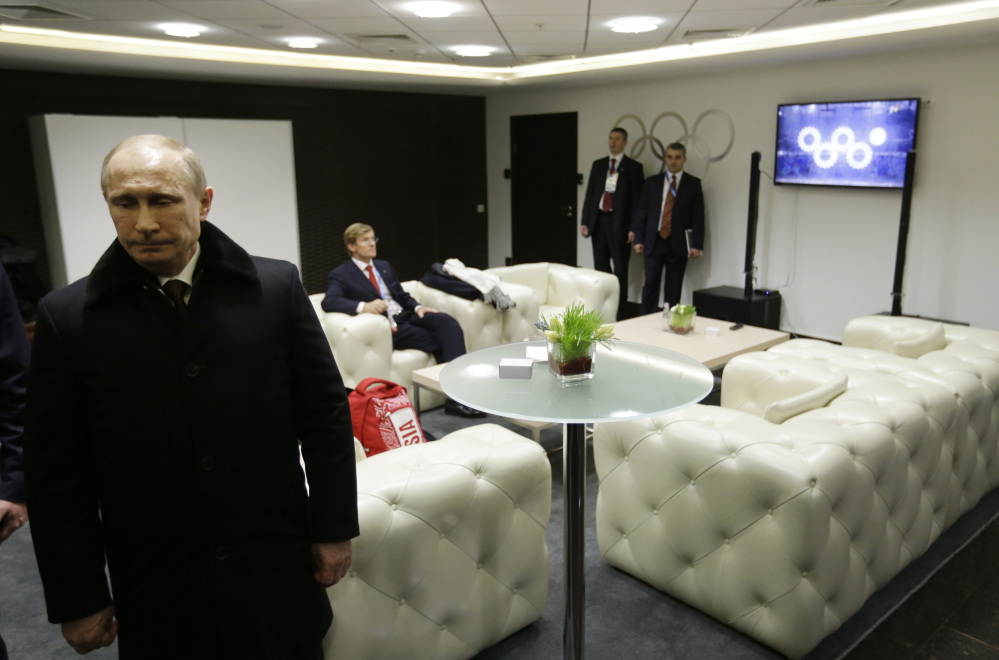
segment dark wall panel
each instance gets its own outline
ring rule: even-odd
[[[52,113],[291,120],[293,125],[303,279],[311,293],[325,290],[327,271],[347,258],[341,233],[352,221],[372,224],[381,238],[378,255],[392,261],[403,279],[419,278],[433,262],[455,256],[472,266],[485,267],[487,259],[487,231],[485,215],[475,213],[475,206],[486,201],[485,99],[477,97],[171,81],[0,70],[0,195],[7,201],[0,217],[0,233],[39,252],[39,272],[47,283],[48,273],[27,122],[31,115]],[[79,166],[93,169],[96,189],[100,163],[83,163]]]

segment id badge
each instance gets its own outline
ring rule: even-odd
[[[617,184],[619,173],[615,172],[614,174],[608,174],[606,178],[605,187],[605,192],[610,193],[615,193]]]

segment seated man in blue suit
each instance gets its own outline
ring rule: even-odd
[[[345,230],[344,240],[351,259],[329,272],[329,286],[321,306],[326,312],[338,312],[352,315],[367,313],[387,316],[392,325],[394,349],[416,349],[433,354],[438,363],[448,362],[466,353],[463,332],[456,319],[435,309],[421,305],[404,290],[396,273],[387,261],[376,260],[378,240],[372,227],[362,223],[353,223]],[[483,413],[447,398],[445,405],[445,413],[467,417],[483,417]]]

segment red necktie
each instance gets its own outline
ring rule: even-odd
[[[611,212],[611,193],[604,191],[601,204],[601,210],[607,212]],[[616,159],[612,158],[610,161],[610,175],[614,175],[615,171]]]
[[[672,211],[675,199],[673,193],[676,186],[676,178],[673,174],[668,185],[665,203],[664,201],[659,234],[664,239],[669,237],[671,233],[671,223]]]
[[[188,285],[183,281],[176,279],[172,279],[163,283],[162,287],[168,297],[173,303],[178,312],[183,315],[186,311],[187,307],[184,297]]]
[[[373,266],[369,264],[366,268],[368,275],[369,279],[377,292],[379,293],[379,296],[381,296],[381,291],[376,277],[373,270]]]

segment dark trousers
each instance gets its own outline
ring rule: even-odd
[[[641,314],[649,314],[655,312],[659,309],[659,301],[660,279],[665,269],[665,281],[663,289],[663,306],[672,306],[678,304],[680,299],[685,268],[688,260],[687,256],[678,256],[672,249],[669,238],[663,239],[657,235],[650,251],[649,246],[645,246],[644,256],[645,278],[642,291]]]
[[[617,241],[613,233],[612,213],[599,211],[597,215],[597,221],[590,232],[594,258],[594,266],[596,270],[615,274],[619,282],[619,297],[618,314],[619,318],[627,300],[628,274],[628,264],[631,252],[631,245],[627,243],[621,243]]]
[[[457,321],[452,317],[444,313],[426,313],[422,319],[414,312],[406,311],[394,317],[399,329],[393,334],[393,349],[416,349],[433,354],[438,363],[448,362],[466,353],[463,333]]]

